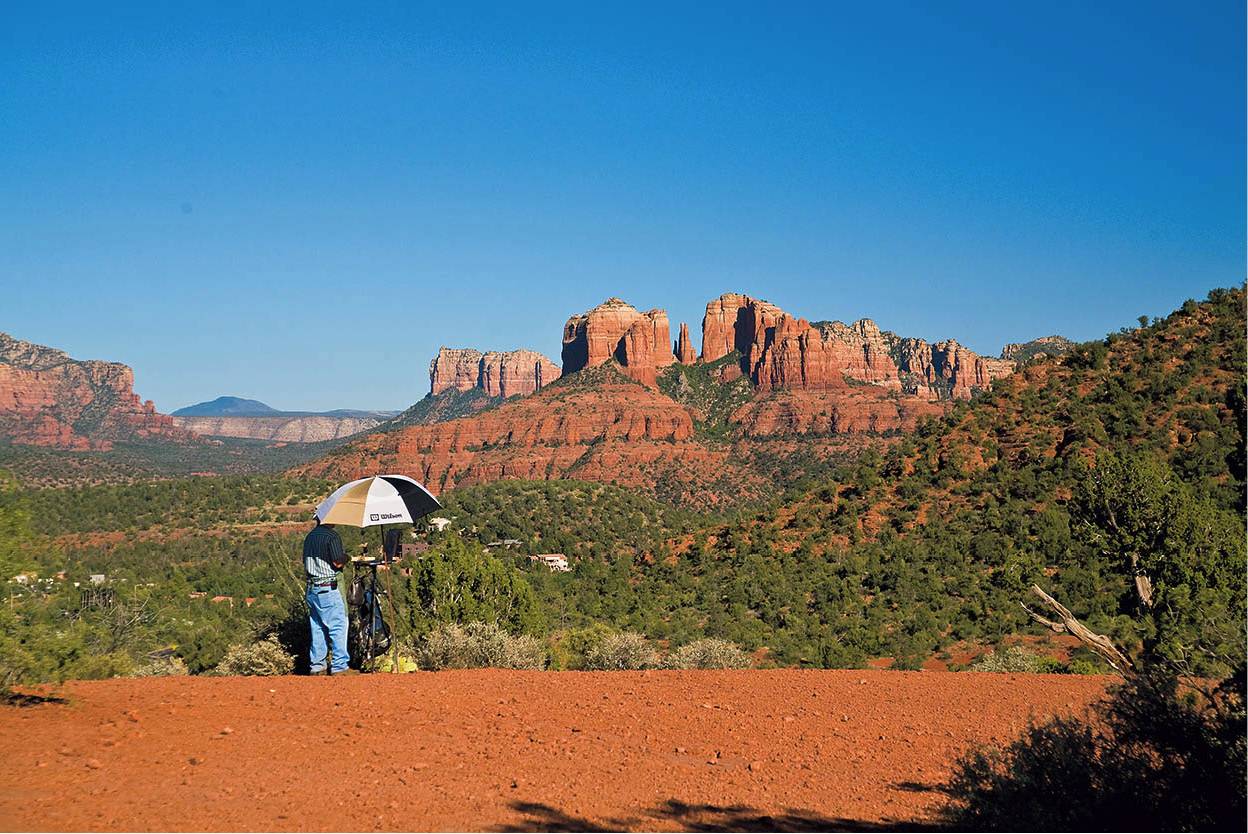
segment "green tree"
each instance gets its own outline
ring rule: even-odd
[[[1186,674],[1224,674],[1244,657],[1246,643],[1242,626],[1245,615],[1243,572],[1246,557],[1242,518],[1216,507],[1210,501],[1195,498],[1164,461],[1148,453],[1102,455],[1075,491],[1073,508],[1089,539],[1132,580],[1146,662],[1164,661]]]
[[[432,550],[417,562],[407,584],[407,596],[409,603],[409,623],[417,637],[442,624],[480,622],[497,623],[512,633],[530,633],[537,630],[541,622],[540,612],[531,587],[516,570],[468,545],[459,537],[448,537],[437,551]]]

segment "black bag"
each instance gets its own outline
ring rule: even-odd
[[[365,604],[366,600],[366,591],[367,583],[365,579],[361,577],[357,577],[349,585],[346,595],[346,601],[348,605],[355,606],[361,606]]]

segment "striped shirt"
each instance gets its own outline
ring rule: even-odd
[[[346,560],[340,535],[330,527],[319,525],[305,537],[303,549],[303,565],[308,582],[336,581],[338,572],[334,568],[332,563],[344,564]]]

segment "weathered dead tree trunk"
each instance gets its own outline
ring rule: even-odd
[[[1062,622],[1055,622],[1042,617],[1029,609],[1025,604],[1019,603],[1032,619],[1059,633],[1068,631],[1104,659],[1117,671],[1125,677],[1134,672],[1133,664],[1112,642],[1108,637],[1093,632],[1080,623],[1071,612],[1038,586],[1033,584],[1032,591],[1052,607]]]

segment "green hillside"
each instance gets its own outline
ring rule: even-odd
[[[1038,581],[1090,623],[1128,645],[1155,647],[1169,640],[1169,651],[1209,671],[1225,671],[1225,658],[1194,658],[1188,652],[1200,628],[1232,659],[1243,656],[1245,295],[1241,289],[1213,291],[1205,303],[1190,302],[1164,320],[1080,346],[1064,359],[1039,360],[995,384],[991,392],[926,425],[882,456],[871,454],[823,484],[754,516],[731,521],[674,548],[673,557],[639,569],[636,593],[644,602],[634,621],[649,633],[681,639],[689,632],[712,634],[753,646],[769,646],[777,662],[846,665],[877,656],[895,656],[900,666],[913,666],[958,639],[988,640],[1034,628],[1019,605]],[[1136,611],[1130,570],[1121,563],[1125,538],[1105,532],[1112,510],[1153,528],[1143,557],[1152,563],[1158,609],[1164,604],[1181,608],[1168,621]],[[1119,479],[1098,493],[1097,483],[1111,477]],[[1155,486],[1136,490],[1131,478]]]

